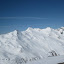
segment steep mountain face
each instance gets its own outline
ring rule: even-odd
[[[19,64],[26,63],[28,61],[37,60],[38,59],[47,57],[52,56],[64,55],[64,27],[62,27],[58,29],[53,29],[49,27],[45,29],[34,28],[30,28],[30,27],[25,31],[19,32],[21,31],[16,30],[7,34],[4,34],[0,35],[0,64],[5,64],[3,63],[8,64],[12,64],[10,63],[15,64]]]

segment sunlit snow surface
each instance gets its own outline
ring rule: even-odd
[[[34,28],[30,28],[30,26],[27,30],[23,31],[19,32],[21,31],[16,30],[12,32],[5,34],[1,34],[0,37],[0,64],[26,64],[24,63],[31,64],[54,64],[54,62],[57,63],[57,62],[61,62],[62,61],[63,63],[64,58],[63,54],[64,56],[64,27],[62,27],[58,29],[53,29],[49,27],[48,27],[44,29]]]

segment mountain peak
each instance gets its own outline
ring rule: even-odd
[[[31,31],[34,29],[30,27],[28,27],[26,31],[30,32]]]
[[[15,60],[16,62],[17,56],[20,60],[21,58],[30,60],[34,58],[43,58],[44,56],[47,57],[50,55],[51,55],[51,52],[54,57],[55,53],[58,55],[64,55],[64,45],[63,41],[64,43],[64,38],[62,34],[61,36],[59,32],[61,31],[57,31],[49,27],[48,27],[44,29],[37,28],[33,28],[29,27],[26,31],[23,31],[21,32],[17,30],[14,30],[14,31],[4,35],[0,35],[0,58],[5,59],[11,58],[9,59],[11,59],[10,61],[13,62],[11,61],[12,60],[14,60]],[[15,58],[13,59],[12,58],[12,57]],[[17,63],[12,63],[14,64],[15,64]]]
[[[49,27],[45,28],[49,30],[51,29],[53,29]]]
[[[15,35],[17,35],[18,30],[14,30],[12,33]]]
[[[27,31],[28,30],[32,30],[34,28],[28,27]]]

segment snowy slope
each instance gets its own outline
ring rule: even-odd
[[[36,61],[27,62],[27,64],[54,64],[63,63],[64,61],[64,56],[57,56],[55,57],[49,57]]]
[[[3,63],[8,64],[12,64],[10,63],[14,64],[18,64],[27,63],[29,61],[37,60],[53,56],[57,56],[64,55],[64,27],[62,27],[58,29],[53,29],[49,27],[48,27],[44,29],[34,28],[30,28],[30,27],[26,30],[21,32],[17,30],[14,31],[7,34],[4,34],[0,35],[0,64],[5,64]]]

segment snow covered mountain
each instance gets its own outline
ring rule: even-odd
[[[0,64],[19,64],[26,63],[28,61],[37,60],[43,58],[54,56],[57,56],[64,55],[64,27],[62,27],[58,29],[53,29],[49,27],[48,27],[44,29],[34,28],[30,28],[30,27],[25,31],[21,31],[21,32],[17,30],[14,31],[6,34],[1,34],[0,37]]]

